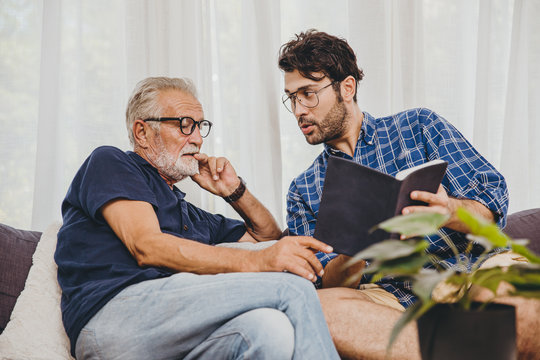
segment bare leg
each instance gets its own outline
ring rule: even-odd
[[[394,324],[402,313],[389,307],[374,303],[360,292],[349,288],[330,288],[318,290],[318,293],[329,329],[340,356],[344,359],[385,359],[388,340]],[[391,350],[391,356],[387,359],[405,359],[409,360],[420,359],[420,355],[418,343],[418,337],[415,323],[411,323],[402,330]]]

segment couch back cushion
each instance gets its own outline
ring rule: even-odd
[[[540,254],[540,208],[534,208],[521,211],[510,214],[507,219],[507,225],[504,229],[504,232],[513,239],[529,239],[530,241],[528,246],[535,254]]]
[[[26,279],[30,268],[32,264],[32,255],[41,236],[41,232],[21,230],[5,225],[0,224],[0,333],[2,333],[9,319],[18,296],[24,288]]]

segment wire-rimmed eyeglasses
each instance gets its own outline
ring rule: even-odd
[[[294,113],[296,108],[296,101],[297,101],[307,108],[314,108],[319,104],[319,100],[318,93],[327,88],[336,82],[332,82],[316,91],[308,89],[304,89],[288,94],[284,94],[282,97],[282,102],[289,112]]]
[[[209,133],[213,124],[208,120],[195,121],[192,117],[162,117],[160,118],[152,118],[144,119],[143,122],[152,121],[157,121],[161,122],[166,121],[177,121],[179,125],[178,126],[182,134],[187,135],[191,135],[194,131],[196,126],[200,127],[199,128],[201,137],[206,137]]]

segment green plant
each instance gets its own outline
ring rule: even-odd
[[[474,300],[471,296],[469,290],[472,285],[479,286],[490,290],[493,295],[490,302],[497,297],[497,289],[502,281],[512,285],[512,290],[507,295],[534,298],[540,298],[540,258],[531,252],[525,245],[529,242],[523,239],[513,240],[503,233],[497,225],[476,217],[461,207],[457,212],[457,216],[470,230],[468,246],[465,253],[469,254],[475,242],[483,246],[485,250],[479,258],[473,263],[459,256],[457,248],[450,244],[459,262],[460,268],[469,268],[471,272],[459,272],[441,267],[437,258],[425,252],[430,243],[423,237],[435,233],[448,220],[448,216],[436,213],[416,213],[397,216],[381,223],[375,228],[380,228],[390,233],[398,233],[410,239],[406,240],[386,240],[370,246],[353,257],[346,265],[352,265],[364,259],[369,259],[369,266],[349,280],[354,283],[364,274],[372,275],[372,283],[388,276],[401,280],[411,282],[412,290],[418,298],[417,302],[406,310],[393,329],[388,346],[389,349],[399,333],[407,323],[417,319],[435,305],[442,302],[454,302],[455,306],[469,311]],[[479,269],[482,262],[489,256],[489,252],[496,247],[506,247],[528,259],[528,262],[507,267],[497,267],[486,269]],[[433,291],[440,282],[451,284],[453,291],[450,297],[435,300],[432,296]],[[433,268],[425,268],[426,264],[431,264]]]

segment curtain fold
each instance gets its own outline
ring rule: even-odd
[[[135,84],[146,76],[169,76],[193,78],[207,118],[215,124],[201,151],[228,158],[253,192],[270,210],[281,226],[285,226],[285,197],[290,181],[310,164],[322,147],[306,145],[293,116],[282,107],[283,78],[276,65],[280,46],[301,31],[314,28],[346,38],[356,52],[366,78],[359,84],[358,99],[360,108],[380,117],[420,105],[434,109],[457,127],[506,176],[510,189],[510,211],[540,206],[539,108],[540,96],[540,2],[532,0],[381,0],[299,1],[245,0],[83,0],[75,2],[66,0],[3,0],[0,4],[0,146],[0,222],[18,227],[43,230],[49,223],[60,218],[60,204],[77,169],[95,147],[106,144],[129,150],[124,117],[126,102]],[[193,203],[210,211],[238,217],[224,201],[202,191],[188,178],[178,185]]]
[[[501,157],[501,170],[508,182],[510,194],[510,209],[519,210],[534,206],[538,207],[540,203],[540,144],[538,140],[540,133],[540,68],[540,36],[538,19],[540,15],[540,3],[536,1],[516,0],[513,13],[510,56],[508,72],[508,83],[504,117],[504,133],[502,138]]]
[[[42,120],[37,123],[37,148],[35,166],[35,178],[33,195],[32,220],[32,228],[44,229],[50,220],[43,216],[44,213],[52,213],[58,217],[60,208],[53,209],[49,205],[56,202],[54,196],[58,189],[62,185],[60,173],[62,162],[62,152],[58,152],[58,145],[60,144],[59,123],[60,102],[58,97],[60,85],[61,31],[61,24],[54,19],[61,18],[61,0],[51,0],[43,9],[43,24],[41,54],[39,104],[38,118]]]

